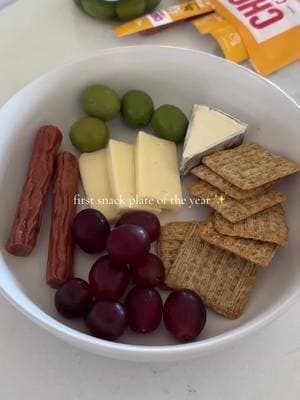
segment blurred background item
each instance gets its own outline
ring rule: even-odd
[[[87,14],[90,16],[100,20],[115,20],[128,21],[132,19],[137,18],[141,16],[154,10],[159,4],[161,0],[74,0],[77,5]]]
[[[15,2],[17,0],[0,0],[0,10],[9,5]]]

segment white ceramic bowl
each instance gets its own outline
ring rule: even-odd
[[[184,109],[188,115],[194,102],[213,105],[249,123],[248,140],[256,141],[300,163],[300,109],[291,99],[273,84],[244,68],[207,54],[184,49],[148,46],[139,46],[102,51],[88,58],[61,67],[43,76],[24,88],[5,104],[0,111],[1,138],[0,143],[0,188],[1,192],[0,231],[1,254],[0,259],[0,284],[2,292],[15,306],[36,323],[66,341],[89,351],[114,358],[141,361],[151,361],[178,360],[196,356],[216,349],[258,329],[289,306],[300,290],[299,240],[300,234],[300,224],[298,218],[298,208],[300,196],[300,176],[290,177],[282,186],[288,195],[287,214],[290,230],[290,242],[288,247],[280,250],[271,267],[259,273],[254,292],[244,315],[236,321],[229,321],[209,310],[207,326],[198,341],[189,344],[179,345],[174,342],[162,326],[157,333],[146,335],[125,334],[118,343],[99,340],[86,334],[83,323],[67,321],[59,317],[54,307],[53,298],[54,293],[45,282],[50,207],[47,208],[37,246],[32,255],[26,258],[16,258],[5,252],[4,246],[14,214],[32,147],[35,132],[40,125],[48,123],[58,125],[65,133],[63,148],[75,151],[69,143],[68,132],[70,125],[82,115],[79,100],[82,89],[92,83],[103,82],[122,93],[131,88],[140,88],[151,94],[156,104],[173,103]],[[201,218],[207,211],[203,207],[183,210],[177,215],[167,213],[162,222],[174,219]],[[76,274],[86,279],[90,265],[95,258],[77,252]],[[128,130],[117,120],[110,124],[113,137],[134,141],[135,132]]]

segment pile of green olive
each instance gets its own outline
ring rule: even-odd
[[[71,143],[81,152],[90,152],[99,150],[105,147],[109,139],[109,129],[106,122],[115,118],[120,113],[125,124],[131,128],[141,129],[151,124],[153,130],[157,136],[178,143],[182,142],[185,136],[188,124],[188,120],[185,114],[177,107],[173,105],[165,104],[155,109],[152,98],[146,93],[140,90],[131,90],[125,93],[122,98],[112,89],[102,84],[98,84],[87,87],[83,92],[81,98],[81,103],[83,111],[88,115],[74,123],[71,128],[70,133]]]
[[[127,21],[141,16],[152,11],[157,7],[161,0],[74,0],[77,5],[88,15],[97,19],[104,20],[109,20],[118,19],[122,21]]]

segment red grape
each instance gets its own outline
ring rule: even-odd
[[[78,213],[75,218],[73,224],[73,236],[75,241],[82,250],[88,253],[95,253],[100,252],[104,250],[106,245],[106,241],[110,231],[110,226],[107,220],[103,214],[97,210],[93,209],[85,209]]]
[[[163,314],[164,321],[167,328],[179,342],[189,342],[195,339],[202,331],[206,323],[206,309],[200,297],[194,292],[190,290],[179,290],[171,293],[165,302]]]
[[[96,300],[101,300],[116,301],[122,296],[126,289],[128,285],[129,281],[129,273],[128,269],[126,265],[121,265],[113,263],[109,257],[110,256],[105,255],[96,261],[92,267],[89,274],[89,281],[91,289]]]
[[[132,276],[135,283],[141,286],[148,287],[152,287],[157,286],[163,284],[164,280],[165,274],[164,266],[160,258],[153,254],[148,254],[145,260],[136,263],[131,266]]]
[[[107,250],[113,261],[120,263],[127,264],[127,263],[131,264],[146,258],[151,246],[150,239],[146,231],[142,228],[135,225],[121,225],[113,230],[110,234],[107,241]]]
[[[128,317],[128,321],[130,328],[134,331],[141,333],[146,333],[154,331],[159,326],[162,316],[163,305],[161,298],[159,294],[155,289],[151,288],[146,288],[135,286],[127,295],[125,301],[125,305]]]
[[[150,238],[151,242],[155,241],[160,237],[161,228],[159,220],[157,216],[149,212],[145,211],[133,211],[123,215],[119,220],[115,226],[120,226],[126,224],[131,224],[139,226],[146,230]]]
[[[118,302],[102,301],[97,301],[92,308],[87,316],[86,320],[86,324],[93,336],[103,339],[110,340],[116,340],[122,335],[125,330],[127,326],[127,320],[125,306]]]
[[[87,282],[83,280],[78,278],[74,278],[63,284],[57,291],[55,295],[55,303],[57,311],[62,315],[67,318],[75,318],[79,317],[84,316],[89,309],[92,303],[92,294],[89,286]]]

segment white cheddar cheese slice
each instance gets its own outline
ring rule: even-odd
[[[144,132],[139,132],[136,144],[135,152],[136,172],[136,187],[137,193],[141,198],[153,200],[162,208],[169,209],[174,209],[179,208],[182,204],[182,192],[179,171],[178,167],[177,152],[175,143],[170,141],[153,136]]]
[[[145,204],[146,202],[138,197],[136,193],[135,170],[135,164],[134,145],[110,139],[107,150],[107,166],[108,174],[111,185],[113,196],[119,199],[118,207],[122,213],[132,209],[137,210],[145,210],[157,214],[162,210],[155,204],[152,206],[149,204]]]
[[[106,149],[101,150],[90,153],[82,153],[79,159],[79,165],[81,178],[85,193],[91,203],[90,206],[102,212],[110,222],[115,222],[119,215],[119,211],[114,202],[108,175],[106,158],[107,156]]]
[[[235,118],[217,109],[202,105],[194,105],[193,111],[185,139],[181,167],[181,173],[184,174],[188,173],[190,169],[200,164],[203,157],[216,151],[236,146],[242,143],[247,128],[247,124],[241,122]]]

